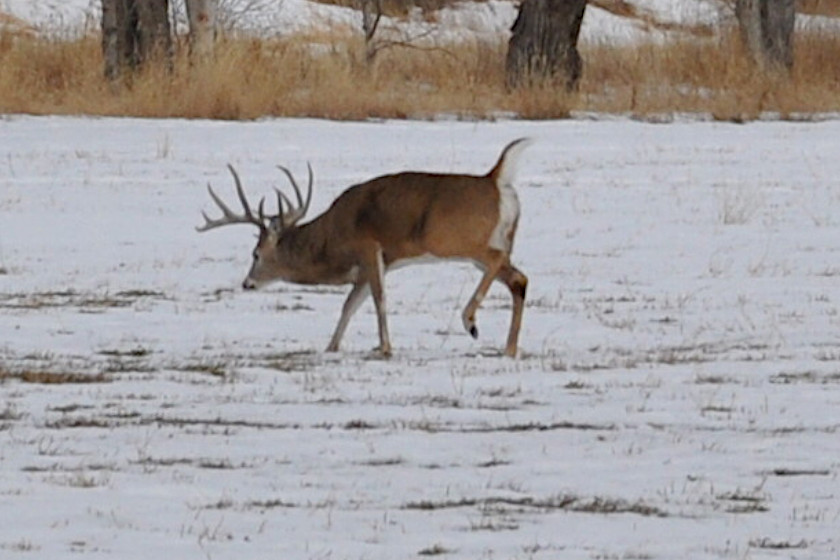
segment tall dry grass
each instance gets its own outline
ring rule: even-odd
[[[196,68],[184,53],[177,56],[172,65],[152,65],[114,85],[103,78],[99,38],[87,37],[63,40],[0,32],[0,113],[116,115],[233,119],[250,119],[265,116],[308,116],[338,119],[393,118],[423,118],[446,114],[468,118],[492,118],[501,114],[532,118],[558,118],[578,110],[647,116],[678,112],[701,112],[723,119],[749,119],[768,111],[786,114],[840,111],[840,38],[816,34],[797,36],[795,69],[790,76],[767,76],[753,69],[735,37],[695,38],[663,44],[621,45],[592,45],[583,47],[585,69],[579,92],[571,95],[548,86],[510,92],[504,88],[504,44],[465,43],[432,49],[396,48],[381,50],[372,66],[364,64],[364,44],[348,34],[305,35],[276,39],[227,38],[221,41],[214,61]]]
[[[723,120],[749,120],[768,112],[777,113],[784,117],[800,114],[832,112],[840,110],[840,62],[833,53],[840,52],[840,38],[825,34],[799,34],[796,44],[794,68],[790,75],[765,73],[756,67],[744,51],[736,33],[719,37],[680,41],[663,45],[647,44],[621,49],[609,45],[592,48],[587,54],[592,63],[588,66],[586,82],[582,89],[583,106],[590,110],[648,115],[679,112],[704,113]]]

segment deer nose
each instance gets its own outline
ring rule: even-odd
[[[255,290],[257,287],[255,282],[249,278],[246,278],[243,282],[242,286],[244,290]]]

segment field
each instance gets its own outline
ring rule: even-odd
[[[840,302],[837,240],[840,236],[840,123],[673,123],[667,126],[630,121],[358,123],[299,120],[245,122],[7,117],[0,121],[0,475],[0,555],[4,558],[388,559],[434,557],[461,559],[838,558],[840,509]],[[236,164],[253,199],[284,183],[274,164],[283,163],[301,177],[309,160],[316,174],[315,214],[348,185],[384,172],[409,169],[484,173],[504,144],[520,135],[537,139],[524,156],[518,186],[524,212],[513,259],[531,278],[519,360],[500,358],[510,309],[507,291],[495,286],[479,315],[479,343],[462,331],[459,314],[479,276],[467,265],[441,264],[402,269],[387,277],[394,358],[377,358],[375,320],[369,301],[353,319],[341,353],[323,353],[347,289],[278,285],[253,294],[237,289],[249,264],[254,232],[244,227],[197,234],[201,210],[211,211],[207,181],[229,200],[233,189],[224,164]]]

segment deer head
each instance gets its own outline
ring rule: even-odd
[[[246,197],[238,174],[233,166],[228,163],[228,167],[234,179],[237,195],[243,208],[243,214],[236,214],[227,206],[208,184],[208,191],[212,199],[222,212],[222,218],[212,219],[204,212],[205,225],[195,228],[201,233],[221,226],[242,223],[255,225],[259,230],[258,241],[252,253],[253,259],[251,267],[243,283],[243,289],[252,290],[284,276],[282,272],[284,265],[277,249],[283,236],[296,227],[298,222],[305,216],[311,202],[313,178],[312,167],[307,163],[309,177],[305,201],[297,183],[290,171],[282,166],[277,166],[288,178],[295,193],[297,207],[281,190],[274,188],[277,196],[278,214],[268,217],[264,211],[265,198],[260,199],[255,216]]]

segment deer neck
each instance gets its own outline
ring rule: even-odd
[[[276,248],[278,261],[282,263],[285,272],[284,277],[286,281],[303,284],[342,284],[356,281],[356,268],[353,262],[335,257],[336,245],[340,240],[330,236],[323,229],[311,223],[291,228],[283,233]]]

